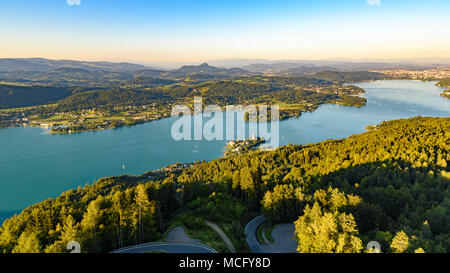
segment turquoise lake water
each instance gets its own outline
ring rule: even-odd
[[[227,141],[176,141],[171,138],[171,128],[175,118],[170,118],[135,126],[95,132],[87,132],[68,135],[49,134],[46,130],[39,128],[22,127],[0,130],[0,218],[4,218],[32,204],[58,195],[66,190],[94,182],[97,178],[127,174],[139,174],[178,162],[192,162],[198,160],[210,160],[220,157]],[[380,123],[381,121],[418,116],[450,117],[450,100],[439,96],[443,89],[435,86],[435,82],[405,81],[378,81],[355,84],[367,90],[363,96],[368,99],[367,106],[360,108],[332,105],[324,105],[312,113],[305,113],[299,118],[279,122],[280,136],[280,145],[291,144],[306,144],[331,139],[337,139],[364,132],[367,125]]]

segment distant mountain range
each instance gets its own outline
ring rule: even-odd
[[[27,84],[66,86],[93,86],[118,84],[124,81],[129,81],[135,78],[139,78],[139,83],[168,82],[166,81],[152,81],[150,78],[170,80],[181,80],[200,81],[245,76],[258,75],[258,73],[250,72],[241,68],[218,68],[205,63],[197,66],[187,65],[180,68],[168,71],[136,64],[126,63],[90,62],[66,61],[57,61],[42,59],[0,59],[0,80],[8,82],[19,82]]]
[[[248,70],[252,70],[248,67],[263,65],[268,65],[272,67],[282,68],[286,69],[304,66],[305,67],[332,66],[333,67],[359,67],[363,68],[368,66],[372,67],[387,66],[385,67],[400,66],[431,66],[442,65],[446,66],[450,65],[450,58],[415,58],[413,59],[398,59],[394,60],[384,59],[377,60],[371,59],[340,59],[318,60],[277,60],[255,59],[234,59],[212,60],[208,60],[207,63],[213,66],[225,68],[239,67]],[[197,65],[201,62],[150,62],[145,65],[164,68],[164,70],[175,69],[185,65]]]
[[[423,58],[401,59],[391,60],[393,59],[382,59],[378,60],[370,59],[361,59],[357,60],[347,59],[312,60],[276,60],[254,59],[240,59],[216,60],[208,61],[208,63],[214,66],[225,67],[240,67],[247,70],[254,71],[251,67],[257,67],[263,65],[267,65],[272,68],[283,69],[295,68],[303,66],[308,67],[329,66],[338,68],[342,67],[346,68],[351,67],[361,70],[365,67],[382,67],[411,66],[437,66],[441,65],[448,66],[450,65],[450,58],[437,58]]]
[[[368,70],[391,69],[424,69],[438,66],[432,64],[426,65],[422,64],[402,63],[388,63],[366,62],[346,62],[324,61],[306,61],[302,62],[283,62],[266,64],[268,63],[259,63],[243,66],[242,68],[252,72],[267,73],[271,73],[288,76],[297,75],[306,75],[323,71],[363,71]]]
[[[220,68],[212,66],[206,63],[204,63],[198,66],[190,65],[182,66],[181,68],[169,71],[161,74],[170,78],[177,78],[189,76],[208,75],[216,77],[231,77],[242,76],[250,73],[249,71],[239,68]]]
[[[119,63],[109,62],[89,62],[85,61],[63,60],[52,60],[40,58],[31,58],[19,59],[8,58],[4,59],[0,59],[0,72],[27,71],[36,71],[43,72],[63,68],[82,69],[90,71],[97,71],[99,70],[113,72],[126,72],[146,69],[150,68],[143,65],[123,62]]]
[[[185,65],[177,69],[168,70],[166,69],[159,69],[152,66],[123,62],[119,63],[109,62],[96,62],[65,60],[54,60],[39,58],[4,58],[0,60],[0,72],[15,72],[19,71],[24,72],[47,72],[51,71],[58,72],[73,72],[77,73],[94,71],[117,72],[131,73],[131,72],[144,74],[147,76],[157,76],[161,74],[164,74],[169,77],[181,77],[194,74],[225,75],[241,75],[249,72],[239,68],[230,68],[230,69],[211,66],[206,63],[201,64],[197,66],[193,65]]]
[[[82,79],[85,74],[90,79],[98,77],[103,78],[102,82],[113,82],[117,80],[128,80],[134,77],[145,77],[154,78],[177,79],[189,77],[190,80],[204,80],[256,75],[303,76],[325,71],[364,71],[382,69],[422,69],[440,66],[450,66],[450,59],[436,58],[429,59],[401,60],[397,62],[375,62],[371,61],[361,62],[356,62],[333,60],[314,61],[306,60],[278,61],[271,61],[260,59],[248,59],[220,60],[210,61],[212,65],[205,63],[198,65],[184,65],[176,69],[159,69],[156,63],[151,66],[124,62],[119,63],[109,62],[96,62],[65,60],[53,60],[38,58],[15,59],[0,59],[0,79],[28,80],[33,81],[44,78],[49,80],[62,77],[67,79],[71,77]]]

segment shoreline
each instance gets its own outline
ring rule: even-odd
[[[134,126],[156,121],[162,120],[171,117],[168,115],[149,120],[140,120],[127,124],[118,125],[113,127],[104,128],[86,129],[87,130],[63,131],[53,130],[52,127],[43,127],[39,125],[30,125],[32,124],[23,125],[0,127],[0,130],[7,129],[23,127],[50,128],[50,134],[61,134],[65,135],[70,134],[76,134],[86,132],[94,132],[115,129]],[[366,92],[363,88],[362,91],[352,95],[348,95],[354,97],[361,98],[366,100],[363,105],[359,104],[357,105],[353,105],[350,103],[342,102],[338,100],[334,101],[329,101],[317,104],[312,105],[310,109],[305,110],[301,110],[297,108],[287,109],[296,112],[296,114],[289,114],[290,112],[285,115],[281,115],[281,113],[278,121],[288,120],[288,119],[301,117],[303,113],[312,113],[316,111],[321,105],[332,104],[343,106],[361,108],[365,106],[368,101],[362,95]],[[447,87],[437,84],[441,81],[435,79],[431,79],[427,80],[423,79],[402,79],[388,78],[390,79],[374,80],[369,80],[354,82],[349,82],[341,84],[344,86],[350,86],[359,83],[373,82],[396,81],[403,81],[426,82],[436,82],[435,86],[446,89]],[[445,90],[441,93],[441,97],[450,98],[449,92],[446,92],[450,90]],[[0,109],[0,114],[3,110],[7,112],[15,109],[24,109],[30,107],[19,107],[21,108]],[[39,105],[35,107],[44,107],[47,105]],[[244,117],[245,122],[251,122]],[[267,121],[272,121],[268,116]],[[221,110],[224,112],[226,110]]]
[[[32,125],[32,124],[12,126],[0,127],[0,130],[5,129],[9,129],[23,127],[31,127],[35,128],[50,129],[50,134],[61,134],[65,135],[86,132],[95,132],[100,131],[117,129],[127,127],[131,127],[143,124],[161,120],[171,118],[170,116],[165,116],[149,120],[139,121],[128,124],[125,124],[107,128],[88,129],[84,130],[68,131],[61,131],[53,130],[51,126]],[[287,120],[293,118],[299,118],[304,113],[312,113],[316,111],[320,106],[330,104],[338,105],[343,106],[360,108],[365,106],[367,101],[365,101],[363,105],[354,105],[336,100],[338,101],[329,101],[310,106],[308,106],[312,108],[307,110],[293,109],[289,110],[298,110],[297,115],[292,114],[290,115],[280,115],[278,121],[282,121]],[[362,99],[366,98],[359,96],[366,92],[361,92],[352,96],[357,97]],[[246,119],[244,115],[244,122],[252,122]],[[267,117],[267,122],[271,121],[271,117]],[[226,112],[226,110],[222,109],[222,112]],[[260,123],[259,118],[256,122]],[[282,112],[282,110],[279,111]],[[226,107],[221,107],[222,108]]]

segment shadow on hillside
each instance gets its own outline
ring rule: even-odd
[[[450,180],[448,167],[444,169],[433,164],[426,166],[419,167],[402,160],[389,160],[385,161],[361,164],[340,169],[334,172],[324,175],[318,175],[311,178],[310,194],[320,189],[336,188],[346,194],[354,194],[362,197],[363,202],[356,207],[348,207],[346,210],[354,215],[360,232],[364,233],[375,230],[393,230],[408,226],[414,229],[418,229],[423,225],[424,221],[428,221],[432,232],[436,234],[448,232],[448,227],[445,219],[433,218],[432,209],[444,203]],[[449,213],[448,208],[444,208]]]

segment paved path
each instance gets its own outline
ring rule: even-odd
[[[168,232],[165,238],[165,241],[169,243],[173,243],[190,244],[201,243],[201,240],[191,238],[186,232],[184,228],[182,226],[178,226],[174,228],[169,232]]]
[[[274,239],[274,243],[265,245],[260,243],[257,239],[256,233],[259,226],[268,220],[265,216],[258,216],[250,221],[247,225],[245,229],[246,239],[250,249],[252,253],[297,253],[297,243],[294,238],[295,228],[294,224],[283,224],[275,226],[272,232],[272,238]]]
[[[180,244],[172,243],[157,242],[153,243],[150,243],[127,247],[112,251],[111,253],[149,253],[155,251],[159,251],[169,253],[217,253],[217,251],[210,247],[205,245],[199,244]]]
[[[246,225],[245,230],[246,240],[252,253],[262,253],[260,249],[263,245],[258,242],[257,238],[256,233],[259,226],[268,220],[265,216],[261,215],[261,216],[256,217],[253,219]]]
[[[200,240],[196,239],[190,238],[183,227],[178,226],[168,232],[165,238],[166,242],[158,242],[148,243],[137,245],[127,247],[112,251],[111,253],[149,253],[155,251],[159,251],[169,253],[217,253],[216,250],[206,245],[202,244]]]
[[[236,250],[233,245],[229,238],[227,236],[217,225],[206,220],[205,219],[205,224],[209,226],[216,231],[219,235],[224,241],[227,245],[231,253],[236,253]]]
[[[271,249],[275,253],[297,253],[297,249],[298,245],[297,241],[295,241],[295,225],[291,224],[281,224],[276,226],[275,226],[271,234],[274,241],[274,243],[270,245]]]

